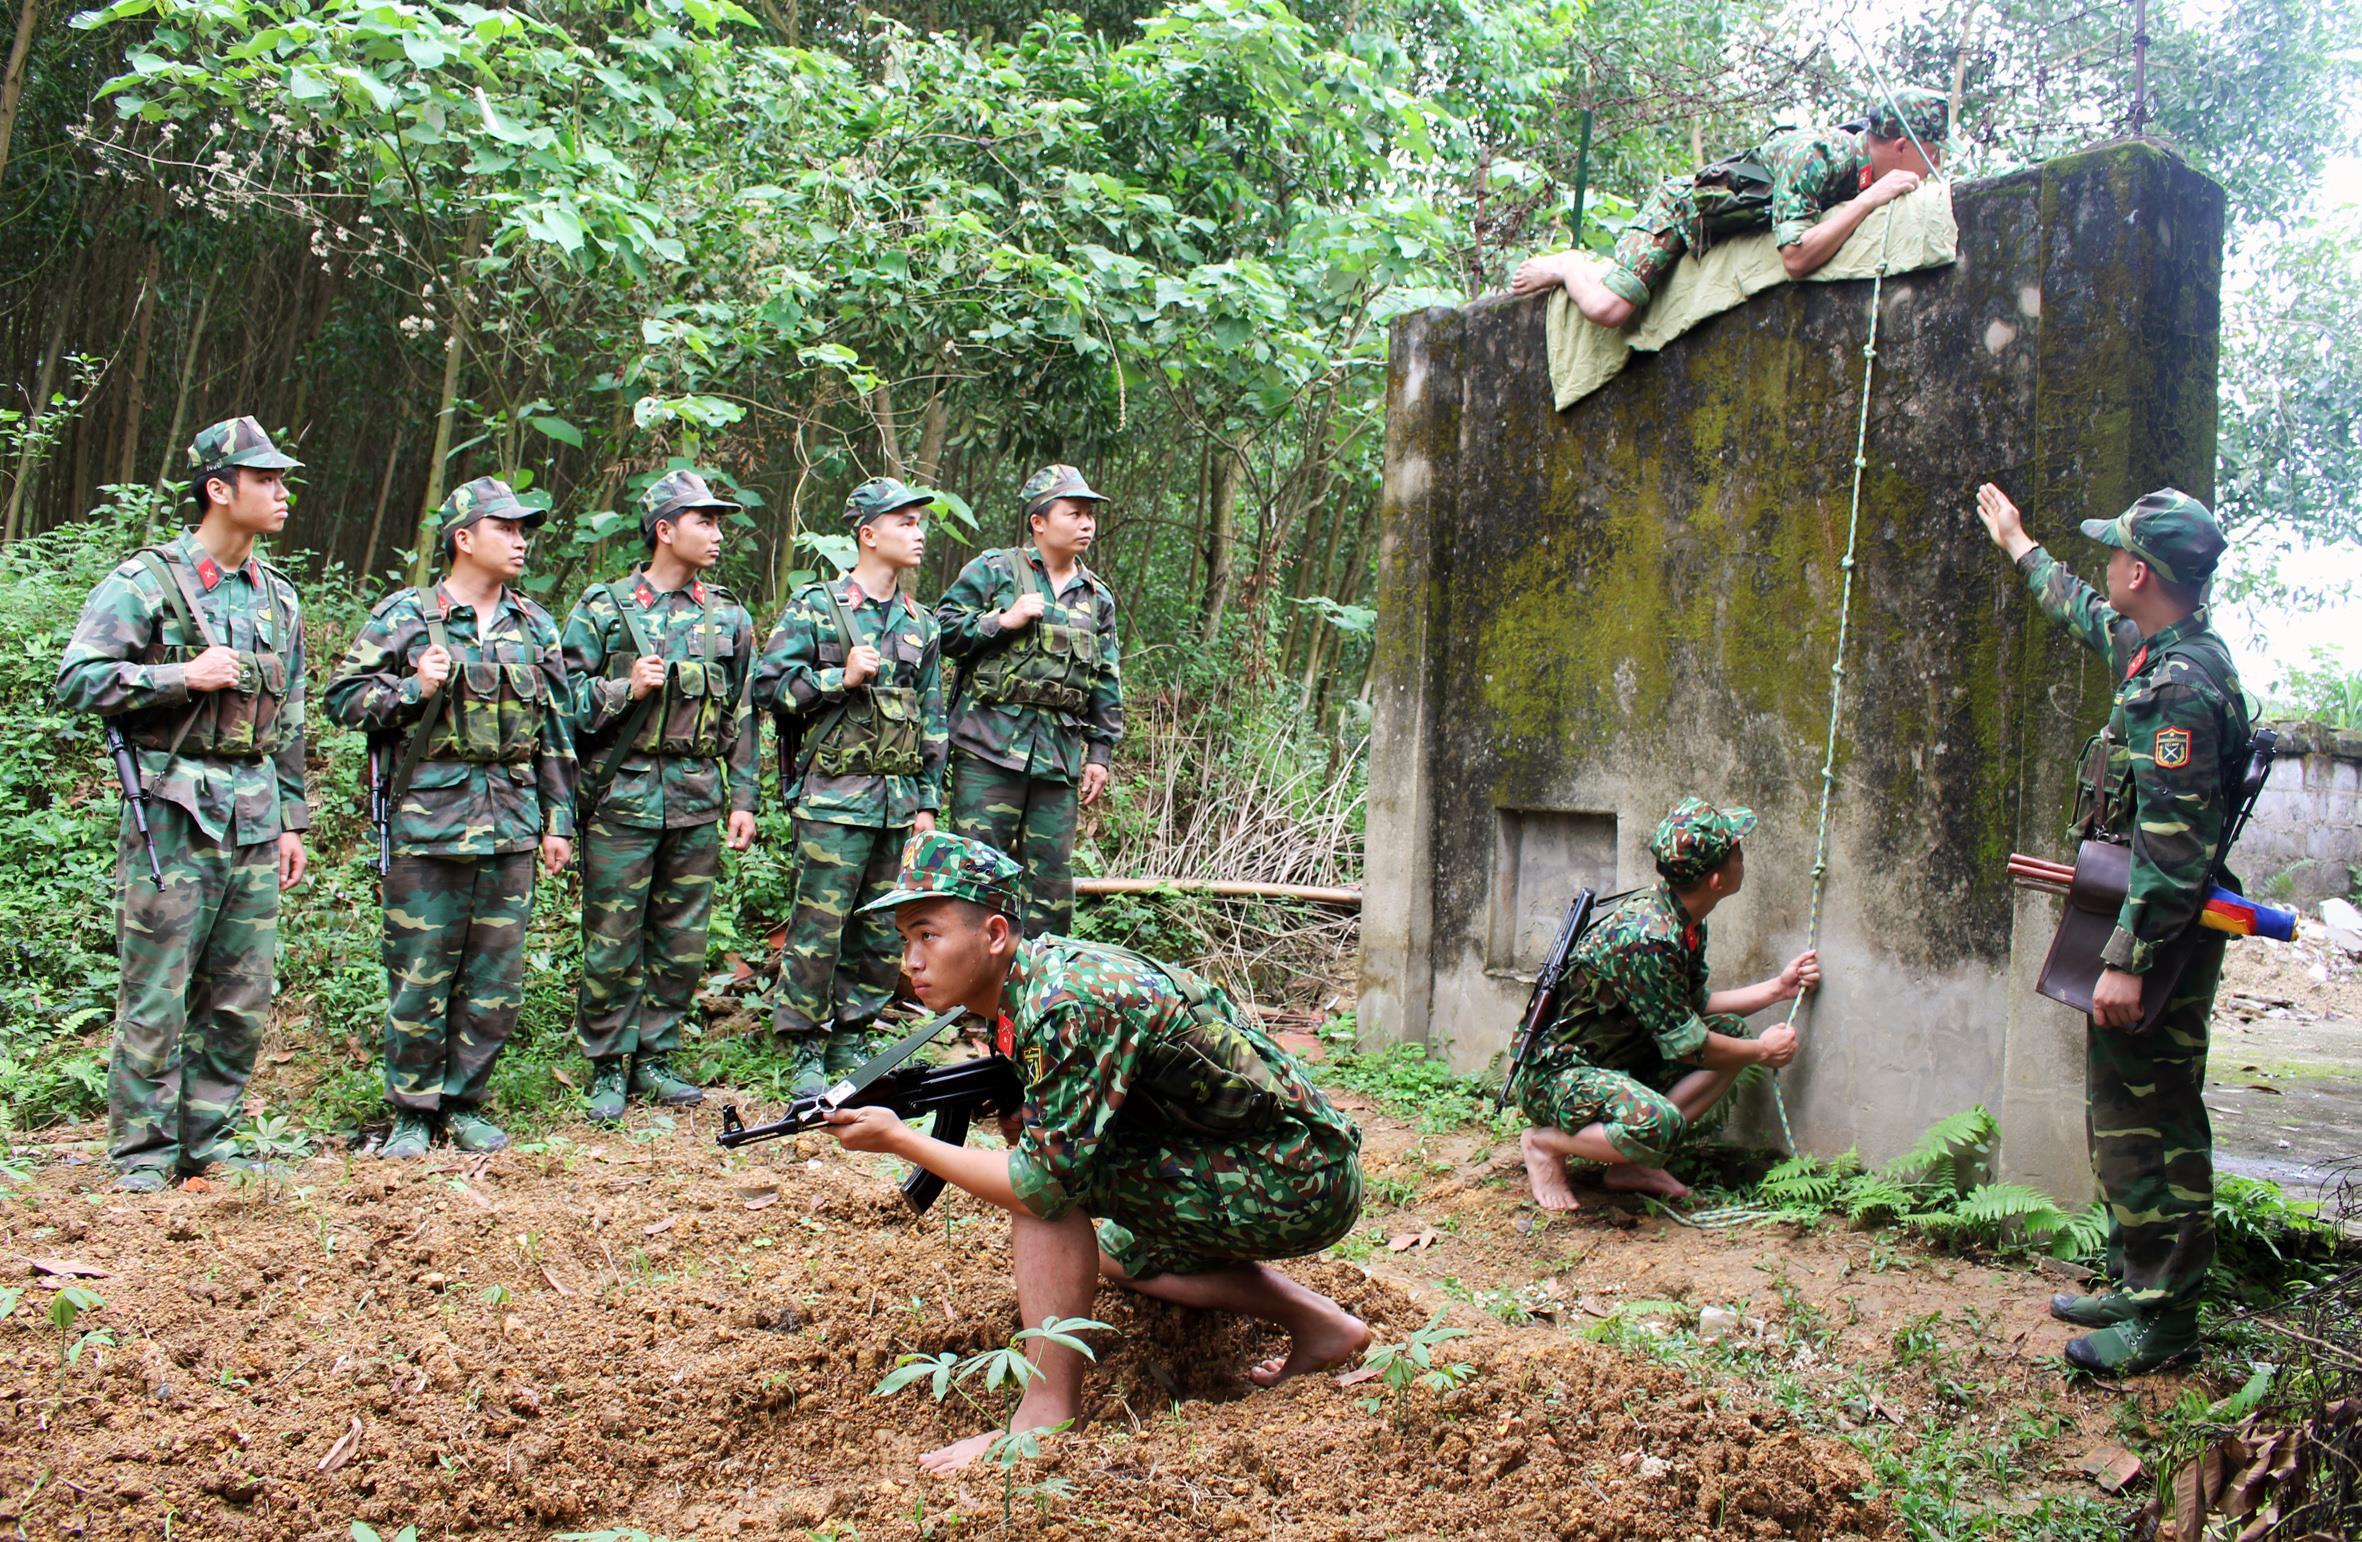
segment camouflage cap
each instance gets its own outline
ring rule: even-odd
[[[970,838],[939,831],[913,835],[905,846],[895,887],[885,895],[860,908],[863,912],[891,909],[913,901],[946,897],[964,899],[1015,919],[1022,911],[1018,884],[1023,871],[1017,862],[996,848]]]
[[[2170,582],[2200,584],[2211,577],[2227,543],[2215,519],[2203,504],[2174,488],[2164,488],[2144,496],[2113,520],[2091,519],[2081,522],[2082,533],[2095,540],[2133,553]]]
[[[1077,467],[1064,464],[1054,464],[1039,469],[1028,478],[1020,490],[1021,505],[1027,519],[1055,498],[1071,498],[1095,502],[1109,500],[1092,489]]]
[[[186,449],[186,461],[192,474],[234,467],[276,470],[300,468],[303,463],[279,451],[256,419],[248,416],[215,423],[199,432]]]
[[[694,509],[734,511],[744,508],[742,503],[715,495],[704,476],[694,471],[681,470],[669,473],[652,484],[641,497],[640,520],[643,534],[652,534],[657,523]]]
[[[438,535],[447,536],[487,518],[503,518],[517,521],[531,528],[541,524],[547,519],[547,511],[525,506],[508,484],[496,478],[485,477],[475,479],[453,490],[441,505],[438,515]]]
[[[856,530],[878,517],[917,504],[932,504],[936,495],[932,490],[912,485],[894,477],[876,477],[863,482],[848,495],[844,508],[844,515],[849,525]]]
[[[1947,93],[1919,87],[1901,87],[1890,98],[1882,95],[1870,105],[1866,113],[1869,134],[1880,139],[1893,140],[1914,137],[1924,146],[1941,146],[1949,137],[1950,100]]]
[[[1756,824],[1756,814],[1745,808],[1721,809],[1692,796],[1679,803],[1657,827],[1648,844],[1659,872],[1678,887],[1693,884],[1721,865]]]

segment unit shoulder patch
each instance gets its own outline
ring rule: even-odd
[[[2186,728],[2174,727],[2160,729],[2155,736],[2153,754],[2155,763],[2160,769],[2173,770],[2186,767],[2190,761],[2193,734]]]

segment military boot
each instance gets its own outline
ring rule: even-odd
[[[841,1027],[827,1035],[824,1053],[824,1070],[831,1083],[859,1068],[870,1056],[870,1038],[863,1030]]]
[[[427,1114],[404,1111],[399,1112],[390,1132],[378,1148],[377,1155],[384,1158],[402,1159],[423,1157],[432,1145],[433,1129]]]
[[[789,1059],[789,1096],[802,1097],[825,1091],[830,1084],[825,1067],[825,1043],[819,1035],[801,1034],[785,1038],[782,1045]]]
[[[618,1055],[595,1060],[593,1081],[588,1101],[588,1118],[597,1123],[612,1123],[621,1119],[625,1110],[629,1077],[626,1057]]]
[[[122,1192],[137,1194],[151,1194],[161,1192],[167,1185],[167,1174],[160,1168],[149,1165],[122,1170],[112,1186]]]
[[[2082,1327],[2096,1329],[2114,1326],[2137,1315],[2138,1309],[2123,1291],[2103,1295],[2054,1294],[2050,1303],[2050,1313],[2056,1319]]]
[[[647,1101],[668,1106],[687,1106],[700,1103],[704,1095],[702,1089],[674,1074],[666,1053],[645,1053],[634,1057],[630,1078],[630,1091]]]
[[[2070,1341],[2064,1355],[2076,1369],[2107,1376],[2139,1375],[2159,1370],[2196,1351],[2198,1340],[2198,1314],[2193,1307],[2139,1313],[2123,1321]]]
[[[498,1152],[509,1144],[508,1137],[502,1129],[473,1106],[459,1105],[452,1108],[446,1115],[446,1129],[454,1145],[463,1151],[474,1153]]]

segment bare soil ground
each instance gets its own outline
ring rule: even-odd
[[[2229,949],[2216,1014],[2206,1102],[2214,1116],[2219,1163],[2223,1170],[2277,1181],[2293,1195],[2335,1202],[2338,1190],[2362,1159],[2362,960],[2335,948],[2317,930],[2289,945],[2242,939]]]
[[[872,1392],[901,1354],[990,1348],[1015,1327],[1002,1222],[954,1193],[923,1221],[908,1217],[880,1160],[842,1157],[824,1140],[724,1154],[710,1144],[719,1099],[681,1120],[637,1113],[624,1133],[572,1132],[531,1149],[394,1166],[347,1156],[315,1156],[284,1179],[131,1198],[98,1187],[105,1169],[64,1145],[0,1215],[0,1281],[31,1288],[0,1332],[0,1526],[30,1537],[346,1538],[355,1519],[424,1536],[530,1537],[629,1525],[663,1537],[908,1536],[999,1525],[1004,1493],[997,1469],[929,1479],[915,1457],[988,1422],[973,1409]],[[1475,1371],[1457,1391],[1413,1393],[1407,1429],[1362,1406],[1376,1388],[1317,1376],[1261,1393],[1240,1374],[1273,1336],[1108,1290],[1097,1310],[1116,1330],[1090,1380],[1092,1422],[1025,1466],[1017,1499],[1017,1530],[1044,1535],[1466,1536],[1864,1538],[1904,1534],[1844,1429],[1884,1420],[1907,1449],[1926,1414],[1977,1424],[2055,1408],[2060,1432],[2024,1458],[2088,1494],[2075,1462],[2102,1438],[2117,1392],[2062,1393],[2051,1356],[2067,1334],[2041,1311],[2052,1282],[1853,1234],[1688,1230],[1588,1191],[1580,1214],[1547,1218],[1524,1201],[1513,1149],[1478,1132],[1431,1136],[1365,1106],[1372,1197],[1363,1232],[1294,1270],[1399,1340],[1441,1308],[1473,1334],[1444,1348]],[[1626,1303],[1647,1300],[1731,1307],[1765,1363],[1827,1398],[1804,1420],[1739,1374],[1695,1371],[1584,1336]],[[109,1330],[70,1363],[46,1313],[68,1264],[105,1300],[73,1328]],[[2131,1395],[2171,1397],[2171,1378]]]

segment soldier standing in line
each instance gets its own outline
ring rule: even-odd
[[[1662,882],[1623,901],[1581,936],[1569,961],[1558,1015],[1536,1052],[1517,1071],[1511,1090],[1532,1125],[1520,1139],[1531,1191],[1545,1210],[1578,1208],[1565,1168],[1568,1158],[1606,1165],[1605,1187],[1677,1200],[1691,1191],[1661,1166],[1697,1119],[1728,1093],[1746,1065],[1783,1068],[1797,1053],[1798,1035],[1788,1024],[1774,1025],[1757,1038],[1748,1035],[1744,1017],[1818,987],[1817,950],[1798,955],[1779,975],[1749,986],[1708,993],[1707,916],[1745,883],[1742,838],[1754,828],[1755,814],[1687,798],[1658,825],[1649,846]]]
[[[1871,211],[1911,191],[1940,169],[1949,126],[1949,96],[1944,92],[1907,87],[1871,108],[1860,124],[1778,132],[1756,148],[1660,184],[1622,230],[1607,262],[1577,250],[1526,259],[1511,278],[1511,293],[1528,296],[1562,285],[1583,315],[1600,326],[1620,327],[1662,290],[1684,252],[1704,253],[1711,241],[1768,226],[1789,278],[1800,279],[1828,264]]]
[[[1289,1335],[1288,1352],[1250,1368],[1248,1378],[1264,1388],[1359,1355],[1371,1341],[1368,1327],[1339,1304],[1270,1267],[1270,1261],[1313,1254],[1345,1237],[1358,1217],[1363,1187],[1356,1127],[1221,989],[1191,972],[1124,949],[1060,936],[1022,937],[1015,921],[1022,872],[1007,855],[955,834],[914,836],[894,889],[871,903],[893,911],[913,988],[930,1011],[964,1010],[989,1029],[995,1051],[1014,1062],[1025,1088],[1023,1113],[1003,1121],[1007,1151],[954,1146],[915,1132],[890,1110],[870,1107],[831,1113],[827,1129],[848,1149],[894,1154],[1009,1212],[1019,1314],[1027,1325],[1088,1315],[1100,1279],[1162,1300],[1271,1322]],[[1055,1431],[1079,1417],[1084,1358],[1068,1347],[1041,1343],[1025,1351],[1041,1374],[1026,1386],[1009,1430]],[[921,1465],[940,1473],[974,1461],[1000,1433],[990,1430],[925,1455]]]
[[[2131,848],[2128,892],[2103,958],[2087,1029],[2087,1129],[2095,1177],[2110,1214],[2110,1257],[2121,1262],[2118,1288],[2106,1295],[2055,1295],[2052,1315],[2094,1331],[2069,1342],[2065,1357],[2079,1369],[2139,1375],[2177,1360],[2197,1347],[2197,1309],[2215,1251],[2211,1126],[2202,1097],[2212,1008],[2228,939],[2195,923],[2214,875],[2250,745],[2250,715],[2229,650],[2209,622],[2205,591],[2227,542],[2204,505],[2170,487],[2147,495],[2116,518],[2083,520],[2082,533],[2111,547],[2105,600],[2027,535],[2017,508],[1997,487],[1978,490],[1978,514],[1992,540],[2012,559],[2045,615],[2106,661],[2116,683],[2108,722],[2086,748],[2074,839],[2120,840]],[[2142,1032],[2144,974],[2177,964],[2181,970],[2158,1021]]]
[[[1064,934],[1072,928],[1072,855],[1080,809],[1103,793],[1123,722],[1116,606],[1112,591],[1080,561],[1095,537],[1097,494],[1073,466],[1053,465],[1033,473],[1020,492],[1031,544],[985,552],[965,565],[935,610],[947,654],[963,666],[951,716],[953,830],[1015,856],[1028,874],[1023,921],[1027,935]]]
[[[748,694],[755,656],[752,618],[727,590],[701,577],[722,555],[721,516],[743,506],[715,495],[701,474],[678,470],[650,485],[640,502],[646,564],[618,581],[587,588],[565,624],[564,649],[582,761],[587,765],[577,822],[583,845],[583,964],[576,1028],[594,1072],[587,1112],[599,1123],[621,1118],[628,1093],[668,1106],[696,1104],[703,1094],[671,1064],[705,963],[726,799],[729,847],[744,852],[754,837],[760,737]]]
[[[92,590],[62,657],[55,692],[61,708],[101,715],[131,745],[139,783],[126,794],[146,803],[154,867],[127,800],[117,844],[119,1006],[109,1074],[109,1151],[121,1190],[150,1194],[231,1154],[234,1125],[271,1007],[280,892],[300,880],[307,862],[302,624],[294,586],[252,553],[258,539],[278,533],[289,514],[285,473],[302,465],[279,451],[251,416],[207,427],[187,448],[197,525],[174,541],[138,551]]]
[[[438,533],[448,572],[440,585],[398,591],[375,606],[326,691],[327,710],[336,721],[391,740],[392,859],[383,881],[387,1087],[397,1117],[379,1155],[421,1157],[433,1142],[436,1121],[462,1151],[497,1151],[508,1137],[483,1111],[492,1064],[514,1028],[523,997],[524,947],[533,898],[535,852],[552,877],[571,859],[575,786],[569,691],[557,627],[545,610],[511,587],[525,565],[530,530],[546,519],[497,478],[478,478],[453,491],[439,510]]]
[[[817,1091],[863,1059],[867,1032],[894,997],[900,949],[889,918],[863,911],[864,903],[891,888],[902,846],[912,834],[932,830],[941,805],[945,730],[936,621],[900,586],[925,556],[924,512],[935,494],[888,477],[863,482],[844,505],[859,553],[849,574],[805,585],[793,595],[766,644],[755,675],[754,704],[778,717],[783,739],[783,778],[794,821],[796,888],[774,1011],[774,1030],[792,1056],[795,1092]]]

